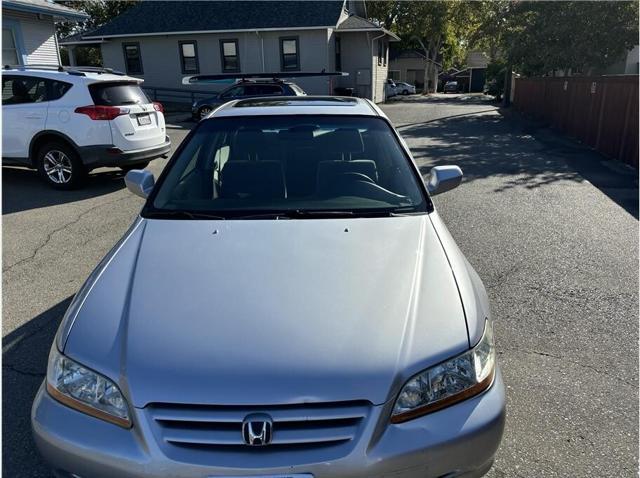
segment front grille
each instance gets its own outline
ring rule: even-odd
[[[356,401],[335,403],[267,406],[222,406],[155,404],[149,405],[146,410],[155,435],[162,448],[169,458],[179,461],[209,465],[250,467],[272,467],[330,460],[344,456],[352,450],[364,426],[370,407],[368,402]],[[264,446],[250,446],[245,443],[242,434],[242,423],[245,417],[254,413],[268,414],[273,422],[273,435],[271,444]]]

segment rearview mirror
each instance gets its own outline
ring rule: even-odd
[[[428,176],[425,181],[429,194],[433,196],[448,191],[457,187],[461,182],[463,176],[463,172],[458,166],[452,165],[445,166],[436,166],[431,169]]]
[[[150,172],[145,170],[130,170],[125,177],[125,184],[128,190],[138,196],[146,199],[153,188],[155,183],[154,175]]]

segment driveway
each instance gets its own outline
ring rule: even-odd
[[[480,95],[437,95],[428,99],[409,97],[383,107],[402,132],[425,175],[434,164],[459,164],[466,174],[462,186],[433,200],[464,253],[485,281],[492,303],[500,361],[507,386],[508,412],[506,435],[490,477],[623,477],[636,475],[638,406],[638,264],[637,174],[534,125],[504,114]],[[143,202],[124,190],[121,173],[106,169],[92,176],[88,188],[73,193],[46,190],[31,171],[3,169],[3,426],[3,470],[6,477],[50,476],[37,457],[30,438],[29,408],[45,371],[48,350],[60,318],[73,295],[94,266],[127,229]],[[175,146],[186,135],[188,125],[178,124],[168,130]],[[155,161],[150,168],[157,174],[167,161]]]

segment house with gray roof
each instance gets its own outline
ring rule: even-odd
[[[104,65],[144,79],[146,87],[188,89],[182,82],[183,77],[195,74],[223,74],[276,73],[282,78],[299,73],[338,71],[347,72],[347,77],[306,77],[293,80],[309,94],[334,94],[335,88],[352,88],[355,95],[379,102],[384,101],[384,83],[387,77],[389,42],[400,40],[397,36],[380,26],[367,20],[364,1],[343,0],[253,1],[234,0],[230,1],[142,1],[105,25],[93,31],[61,40],[60,44],[70,49],[73,59],[73,49],[80,45],[93,44],[100,46]],[[214,84],[210,86],[213,92],[228,85]]]
[[[55,22],[63,20],[68,21],[81,21],[86,19],[87,15],[67,7],[43,0],[2,0],[2,65],[26,65],[33,64],[60,65],[59,51],[55,31]]]

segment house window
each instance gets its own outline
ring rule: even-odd
[[[384,41],[383,56],[383,66],[387,66],[388,47],[388,42],[386,41]]]
[[[298,37],[290,37],[286,38],[280,38],[281,64],[281,71],[294,71],[300,69],[299,54],[299,42]]]
[[[123,48],[126,71],[129,74],[142,74],[143,72],[141,56],[140,51],[140,46],[138,42],[133,43],[123,43]]]
[[[379,66],[382,65],[383,49],[383,42],[382,40],[378,40],[378,64]]]
[[[232,40],[220,40],[221,55],[222,69],[223,72],[235,72],[240,71],[240,67],[238,51],[238,42],[237,38]]]
[[[14,32],[12,28],[2,28],[2,65],[16,65],[21,64],[20,57],[17,50]]]
[[[337,71],[341,71],[342,70],[341,57],[341,38],[336,36],[335,41],[335,67]]]
[[[185,41],[183,42],[179,42],[179,46],[182,70],[182,73],[199,73],[199,67],[197,53],[197,43],[194,41]]]

